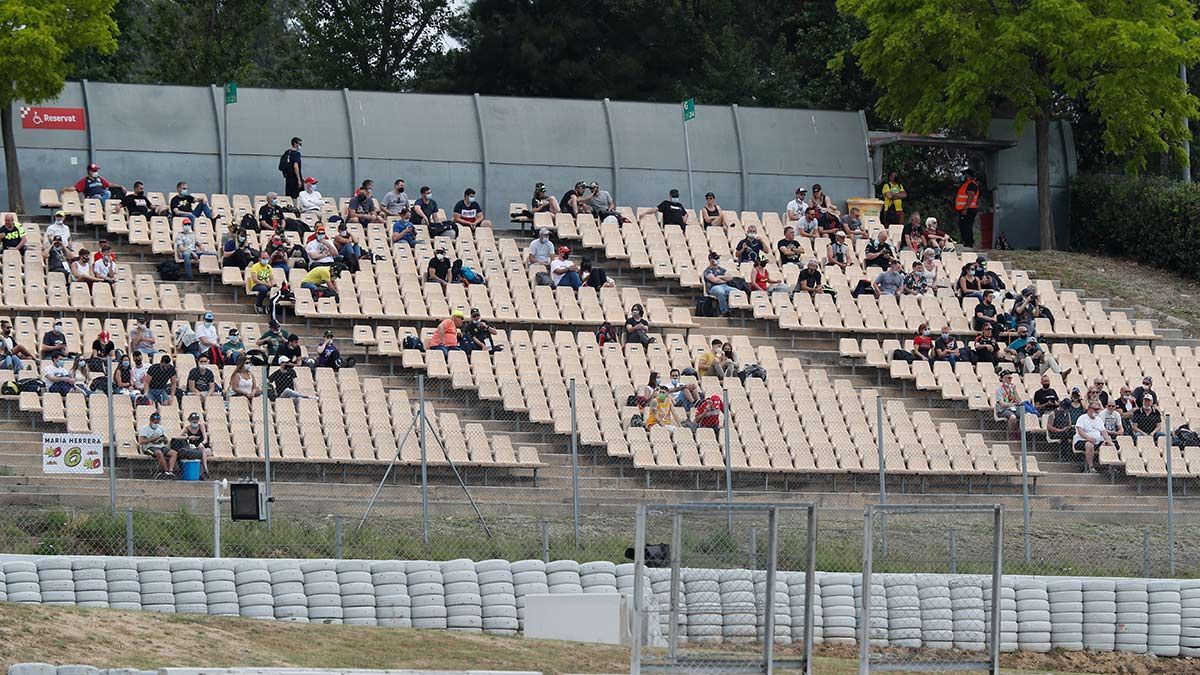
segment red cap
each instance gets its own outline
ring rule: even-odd
[[[304,179],[304,183],[307,184],[316,184],[320,182],[315,178],[310,176],[309,176]]]
[[[98,335],[98,339],[102,342],[106,342],[110,339],[110,334],[106,331],[101,331]]]
[[[560,255],[569,253],[571,249],[569,247],[565,246],[560,246],[558,249],[558,254]]]
[[[88,172],[97,171],[99,170],[99,166],[96,164],[89,164],[87,168]]]

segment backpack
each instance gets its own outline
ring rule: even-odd
[[[471,284],[480,284],[485,283],[485,279],[471,268],[464,265],[460,270],[460,274],[465,281]]]
[[[27,378],[16,381],[20,392],[24,392],[43,393],[45,389],[45,385],[43,380],[35,378]]]
[[[1182,448],[1190,446],[1200,446],[1200,434],[1185,426],[1178,429],[1174,432],[1174,445]]]
[[[719,305],[715,298],[708,296],[700,296],[696,298],[694,315],[701,317],[715,317],[719,315]]]
[[[247,212],[241,217],[240,226],[243,230],[250,231],[254,231],[258,230],[258,221],[252,213]]]
[[[402,345],[402,350],[416,350],[423,353],[425,350],[424,346],[421,340],[414,335],[406,335],[403,340]]]
[[[629,428],[640,427],[644,427],[645,423],[642,415],[634,413],[631,417],[629,421]]]
[[[740,277],[734,277],[729,281],[727,285],[735,289],[743,292],[747,294],[750,294],[752,290],[746,280]]]
[[[761,365],[755,364],[751,364],[744,367],[738,375],[741,380],[744,384],[747,379],[752,377],[759,378],[766,383],[767,377],[767,372]]]
[[[15,381],[7,381],[0,385],[0,395],[11,395],[15,396],[19,394],[21,390]]]
[[[292,150],[290,148],[283,152],[279,160],[278,170],[285,176],[287,176],[291,163],[290,159]]]
[[[89,388],[93,392],[107,392],[108,382],[108,377],[101,375],[92,381]]]
[[[167,281],[175,281],[182,278],[182,266],[175,262],[168,260],[158,264],[157,269],[162,280]]]

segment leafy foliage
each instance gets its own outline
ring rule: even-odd
[[[70,68],[68,57],[73,51],[90,48],[103,53],[116,49],[117,25],[111,16],[114,0],[6,0],[0,4],[0,83],[0,105],[8,106],[17,99],[33,102],[41,102],[56,97],[63,87]]]

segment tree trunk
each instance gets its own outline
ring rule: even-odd
[[[9,210],[20,214],[24,213],[19,165],[14,136],[12,116],[12,102],[0,106],[0,140],[4,148]]]
[[[1051,202],[1050,171],[1049,162],[1050,111],[1050,101],[1042,102],[1040,113],[1035,119],[1036,171],[1040,240],[1041,250],[1054,250],[1056,246],[1056,235]]]

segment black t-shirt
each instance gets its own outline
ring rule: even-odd
[[[130,217],[137,215],[149,217],[150,215],[151,204],[147,195],[143,194],[139,195],[136,193],[128,193],[122,199],[122,205],[127,211]]]
[[[807,268],[801,271],[797,279],[797,290],[801,289],[802,284],[806,285],[811,289],[821,289],[821,274],[819,270],[812,270]]]
[[[432,218],[436,213],[439,208],[436,201],[431,199],[427,202],[419,199],[412,204],[410,221],[414,224],[420,224],[426,222],[426,218]],[[419,207],[421,211],[419,213],[415,207]]]
[[[273,372],[269,377],[269,381],[273,384],[276,393],[283,391],[285,389],[294,389],[297,376],[294,368],[282,367]]]
[[[178,210],[183,210],[189,213],[193,212],[195,201],[195,197],[189,194],[187,195],[177,194],[170,200],[170,209],[173,213]]]
[[[975,343],[975,347],[978,351],[987,352],[994,355],[998,350],[998,343],[994,338],[981,336],[976,337]]]
[[[626,333],[632,333],[640,326],[644,328],[648,331],[649,329],[649,323],[644,317],[638,318],[631,315],[625,322]]]
[[[973,317],[973,323],[975,330],[981,330],[985,321],[977,316],[981,314],[986,317],[994,319],[997,312],[995,304],[985,304],[981,302],[975,306]]]
[[[47,271],[67,273],[70,274],[69,263],[65,249],[61,249],[56,247],[51,247],[48,254]]]
[[[147,371],[148,389],[168,389],[170,385],[170,379],[176,376],[176,370],[174,365],[168,364],[158,363],[150,366]]]
[[[294,346],[288,343],[283,343],[276,352],[277,357],[287,357],[293,361],[297,361],[301,356],[302,351],[300,346],[298,344]]]
[[[1152,433],[1158,426],[1161,421],[1161,414],[1156,410],[1151,410],[1148,414],[1141,407],[1132,413],[1131,420],[1132,424],[1140,431],[1144,433]]]
[[[285,212],[282,206],[274,205],[270,203],[266,203],[259,209],[259,214],[260,226],[265,225],[276,226],[285,220]]]
[[[948,350],[951,352],[955,352],[959,349],[959,345],[957,339],[953,334],[945,338],[939,336],[935,341],[935,355],[938,350]]]
[[[477,340],[482,343],[489,339],[491,335],[486,323],[481,320],[469,320],[463,323],[462,330],[464,338],[468,340]]]
[[[436,256],[430,259],[428,269],[432,270],[439,279],[449,280],[449,273],[452,264],[447,256],[439,260]]]
[[[657,209],[662,215],[662,220],[664,225],[671,224],[683,226],[686,213],[685,208],[679,203],[668,200],[664,200],[657,205]]]
[[[740,241],[736,249],[741,251],[739,258],[739,262],[752,262],[758,260],[764,249],[763,241],[759,238],[752,239],[748,237]]]
[[[578,215],[577,208],[573,207],[570,200],[572,196],[577,196],[574,190],[568,190],[559,201],[562,212],[571,214],[572,215]]]
[[[111,340],[106,343],[102,343],[98,338],[92,342],[92,351],[102,357],[111,355],[115,350],[115,345]]]
[[[455,205],[452,212],[458,214],[466,223],[477,223],[480,219],[481,209],[478,202],[474,201],[468,206],[464,200],[459,200]]]
[[[882,253],[879,256],[866,261],[866,266],[878,266],[886,268],[895,256],[895,250],[889,242],[879,242],[875,239],[868,242],[865,252],[867,256],[877,253]]]
[[[1052,388],[1040,388],[1034,392],[1033,401],[1036,407],[1040,409],[1048,409],[1052,406],[1057,406],[1060,400],[1056,391]]]
[[[208,391],[215,378],[211,370],[205,367],[197,366],[190,371],[187,379],[189,384],[194,383],[194,388],[199,391]]]
[[[1134,389],[1133,394],[1135,404],[1140,406],[1142,401],[1146,395],[1151,396],[1154,405],[1158,405],[1158,400],[1157,393],[1152,388],[1146,387],[1143,385]]]
[[[795,240],[790,240],[783,238],[777,244],[777,249],[779,253],[781,265],[791,263],[800,264],[801,260],[800,247],[799,241]],[[783,247],[793,247],[797,250],[794,254],[790,255],[783,252]]]
[[[62,345],[66,343],[65,336],[53,331],[48,331],[42,339],[42,344],[47,347],[54,347]]]
[[[300,151],[290,147],[286,152],[284,162],[285,169],[282,173],[290,179],[299,181],[292,167],[292,164],[300,165],[302,170],[302,156]]]

